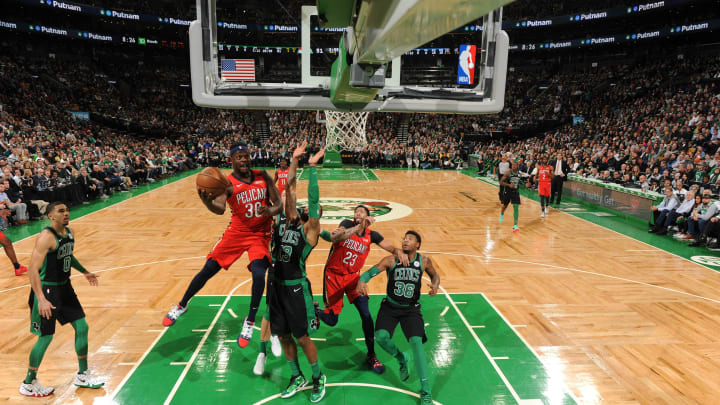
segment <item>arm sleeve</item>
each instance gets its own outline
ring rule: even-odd
[[[309,218],[320,218],[319,203],[319,190],[317,176],[317,170],[314,166],[309,168],[309,173],[308,198]]]
[[[76,269],[82,273],[87,273],[87,270],[82,266],[74,255],[73,254],[71,261],[71,267],[72,267]]]
[[[381,243],[384,239],[384,238],[382,235],[375,231],[371,231],[371,243],[377,244]]]
[[[319,237],[329,242],[331,242],[331,233],[329,232],[330,231],[324,230],[320,233]]]
[[[372,267],[372,268],[365,272],[360,276],[360,280],[361,280],[366,283],[370,281],[370,279],[379,274],[380,270],[375,266]]]

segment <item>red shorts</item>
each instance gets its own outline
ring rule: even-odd
[[[0,232],[0,239],[5,238],[5,237],[4,233]]]
[[[551,185],[550,183],[546,183],[540,182],[538,186],[538,192],[539,196],[542,196],[549,197],[551,193]]]
[[[347,294],[350,303],[360,296],[356,291],[357,284],[360,278],[360,273],[340,274],[326,269],[324,276],[324,294],[325,312],[328,313],[331,309],[336,316],[341,313],[343,306],[343,295]]]
[[[227,269],[247,251],[250,263],[255,260],[262,259],[266,257],[271,261],[271,256],[269,251],[270,237],[263,234],[237,233],[230,233],[226,232],[207,256],[207,259],[212,259],[218,262],[222,268]],[[250,270],[250,264],[247,269]]]

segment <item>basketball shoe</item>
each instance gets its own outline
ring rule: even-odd
[[[182,315],[187,311],[187,307],[182,307],[178,305],[172,308],[164,317],[162,322],[164,326],[172,326],[176,321],[178,317]]]
[[[77,373],[74,380],[73,384],[79,387],[96,389],[102,387],[104,383],[91,375],[89,371],[90,370],[86,370],[82,373]]]
[[[31,383],[22,383],[19,390],[20,394],[25,396],[36,397],[46,397],[54,393],[54,388],[42,386],[35,378]]]
[[[433,402],[431,394],[427,392],[423,391],[421,391],[420,394],[421,404],[429,404],[427,405],[433,404]]]
[[[264,372],[266,360],[266,354],[264,353],[259,353],[255,364],[253,369],[253,373],[256,375],[262,375]]]
[[[381,375],[384,371],[384,367],[379,361],[377,358],[376,354],[371,354],[373,355],[367,355],[366,358],[366,362],[371,369],[375,372]]]
[[[18,276],[19,276],[27,272],[28,270],[28,268],[26,266],[20,265],[21,266],[17,269],[15,269],[15,275]]]
[[[324,398],[325,394],[325,389],[326,377],[323,373],[317,378],[313,378],[313,386],[310,401],[314,403],[318,402]]]
[[[301,374],[300,375],[292,377],[286,389],[281,392],[281,398],[289,398],[295,395],[297,391],[304,387],[308,384],[308,380]]]
[[[243,322],[243,326],[240,334],[237,339],[238,346],[241,348],[247,347],[250,342],[252,338],[253,332],[254,322],[249,322],[246,317]]]
[[[517,225],[514,225],[512,231],[513,232],[519,232],[520,229],[519,228]]]

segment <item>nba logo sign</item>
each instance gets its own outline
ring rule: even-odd
[[[474,84],[475,63],[476,55],[476,45],[461,45],[459,49],[460,51],[458,71],[457,82],[459,84],[464,84],[469,85]]]

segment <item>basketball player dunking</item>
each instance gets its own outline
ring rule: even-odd
[[[179,304],[171,309],[163,320],[163,325],[170,326],[174,324],[178,317],[186,312],[189,300],[222,268],[227,270],[244,252],[248,253],[250,263],[248,267],[252,274],[252,295],[248,315],[244,320],[242,330],[237,340],[241,348],[246,347],[251,339],[256,316],[265,286],[265,276],[270,264],[269,244],[271,235],[272,214],[281,210],[279,194],[268,173],[250,168],[251,160],[248,148],[244,144],[231,147],[231,159],[233,171],[228,177],[230,184],[225,192],[214,199],[205,191],[197,190],[201,200],[212,213],[223,216],[227,204],[231,209],[233,218],[219,241],[207,256],[207,260],[203,268],[193,279]]]
[[[331,234],[327,231],[323,231],[320,236],[333,244],[326,266],[323,279],[324,283],[323,295],[325,307],[324,311],[318,310],[318,316],[326,325],[335,326],[338,321],[338,317],[343,308],[343,297],[346,293],[350,303],[354,305],[361,318],[367,351],[366,362],[375,372],[382,373],[384,368],[377,358],[374,348],[374,325],[369,309],[369,298],[357,294],[355,289],[360,276],[360,271],[363,267],[370,251],[370,245],[374,243],[389,252],[394,254],[403,264],[408,265],[408,256],[400,249],[396,249],[393,244],[383,238],[378,232],[369,230],[369,226],[374,222],[367,207],[362,205],[355,207],[354,221],[348,220],[342,221],[337,229]]]

